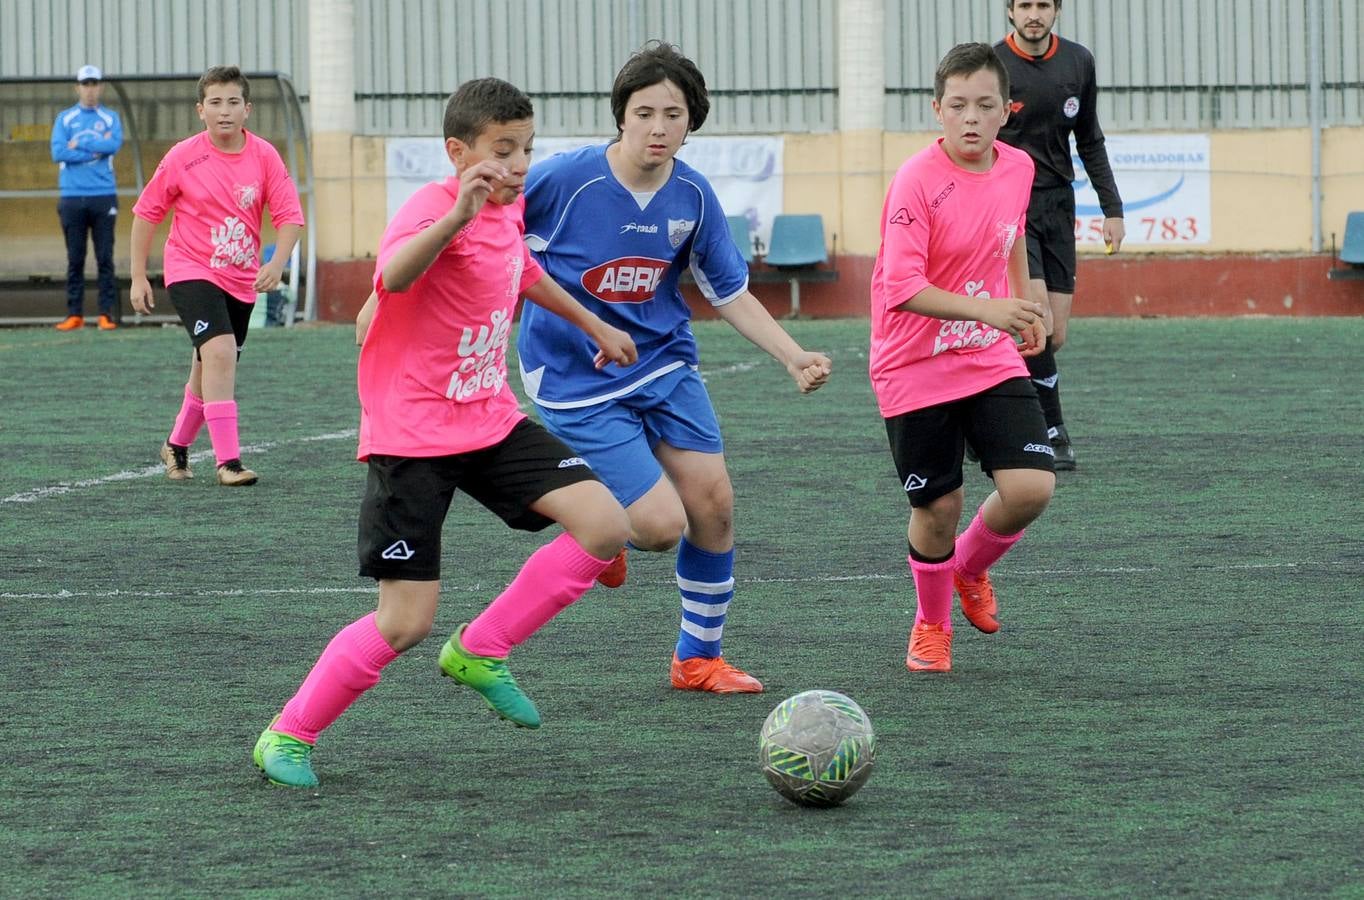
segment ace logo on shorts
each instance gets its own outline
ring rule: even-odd
[[[196,336],[201,334],[210,327],[210,323],[204,320],[197,320],[193,329],[193,334]]]
[[[413,550],[406,544],[405,540],[400,539],[383,551],[381,555],[382,559],[402,561],[412,558],[415,554]]]

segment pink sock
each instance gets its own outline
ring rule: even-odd
[[[1008,536],[1000,535],[992,531],[984,524],[982,516],[979,510],[969,526],[956,540],[955,562],[957,570],[970,579],[978,579],[1016,543],[1023,537],[1024,531]]]
[[[189,447],[196,439],[205,421],[204,404],[202,399],[192,393],[190,387],[186,383],[182,405],[169,438],[167,442],[180,446]]]
[[[203,410],[215,454],[216,464],[220,465],[228,461],[240,457],[237,404],[233,401],[215,401],[204,404]]]
[[[954,558],[935,563],[922,562],[910,557],[908,561],[915,587],[918,603],[914,625],[924,622],[942,625],[944,631],[951,632],[951,611],[952,607]]]
[[[511,584],[463,631],[462,644],[467,651],[480,656],[505,657],[513,646],[521,643],[556,615],[581,597],[595,582],[596,577],[610,564],[611,560],[600,560],[585,552],[570,534],[563,533],[531,555]]]
[[[315,743],[319,734],[328,727],[364,692],[378,683],[382,669],[398,656],[385,640],[375,624],[375,615],[371,613],[342,629],[329,643],[295,695],[288,701],[273,729],[290,735],[310,744]]]

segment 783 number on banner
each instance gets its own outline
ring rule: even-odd
[[[1147,216],[1138,218],[1126,217],[1126,235],[1125,244],[1183,244],[1204,243],[1208,240],[1202,219],[1196,216]],[[1103,216],[1092,216],[1074,219],[1075,240],[1080,244],[1103,245]]]

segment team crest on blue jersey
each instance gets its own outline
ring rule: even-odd
[[[696,226],[696,220],[674,219],[668,219],[668,237],[671,245],[675,250],[688,238]]]

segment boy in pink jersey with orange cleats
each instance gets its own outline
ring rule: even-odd
[[[919,603],[905,661],[911,671],[950,671],[953,586],[961,596],[963,613],[975,627],[989,634],[999,630],[998,609],[988,572],[1047,506],[1054,488],[1053,451],[1023,356],[1039,352],[1045,340],[1042,304],[1025,297],[1029,284],[1024,233],[1034,166],[1029,155],[995,140],[1007,117],[1008,75],[989,44],[975,43],[955,46],[938,65],[933,106],[945,136],[902,164],[891,183],[881,217],[882,242],[873,273],[870,375],[899,477],[911,505],[908,561]],[[996,485],[964,532],[954,538],[963,508],[963,452],[968,440]]]
[[[257,294],[275,289],[304,223],[297,191],[275,147],[243,127],[251,111],[249,83],[235,65],[208,69],[199,80],[197,112],[206,130],[175,145],[164,157],[133,209],[131,306],[140,314],[148,314],[156,304],[147,276],[147,262],[155,228],[173,209],[174,215],[164,254],[165,281],[170,298],[191,339],[194,351],[181,409],[160,454],[170,480],[189,480],[188,449],[206,423],[216,458],[218,483],[231,486],[252,485],[258,475],[241,465],[234,375]],[[276,231],[276,251],[271,262],[261,265],[261,223],[267,205]]]
[[[455,491],[461,489],[517,530],[536,531],[558,522],[566,531],[531,555],[509,587],[447,641],[439,654],[439,671],[479,692],[495,713],[521,727],[538,728],[541,716],[505,665],[509,651],[582,596],[625,544],[630,529],[626,513],[580,456],[523,414],[507,380],[506,354],[515,306],[521,294],[575,323],[595,346],[587,351],[597,366],[632,364],[638,355],[631,337],[590,313],[540,270],[522,239],[523,190],[534,134],[533,107],[524,93],[502,80],[487,78],[464,83],[449,99],[444,119],[445,147],[458,176],[420,189],[398,212],[382,238],[375,275],[377,306],[360,352],[358,382],[361,410],[359,457],[370,466],[359,526],[360,574],[379,580],[378,608],[336,634],[300,687],[256,743],[253,760],[271,782],[291,786],[315,786],[310,753],[319,735],[380,678],[380,671],[401,653],[423,641],[432,630],[439,592],[441,529]]]

